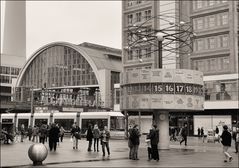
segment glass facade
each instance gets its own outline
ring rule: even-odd
[[[35,58],[28,67],[25,72],[20,85],[28,87],[33,86],[36,88],[47,88],[56,87],[68,86],[91,85],[97,85],[98,83],[95,75],[90,65],[84,57],[80,53],[73,49],[69,47],[57,45],[52,47],[48,48],[42,52],[37,56]]]

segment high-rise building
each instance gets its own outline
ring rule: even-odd
[[[239,18],[239,6],[238,1],[224,0],[211,0],[207,1],[201,0],[196,1],[179,1],[179,13],[180,17],[189,16],[187,20],[192,22],[194,31],[196,34],[193,44],[193,52],[190,56],[186,55],[180,55],[179,64],[179,68],[188,69],[193,69],[201,71],[204,73],[205,96],[205,109],[204,116],[200,116],[200,120],[204,119],[207,120],[212,121],[213,128],[215,129],[215,123],[211,120],[219,115],[223,115],[224,117],[228,117],[233,126],[238,120],[238,50],[239,50],[238,46]]]
[[[3,34],[1,56],[0,77],[0,81],[1,109],[9,109],[13,107],[11,103],[12,95],[12,87],[15,83],[17,76],[26,60],[26,1],[5,1],[5,5],[4,24],[0,26],[3,27]]]
[[[122,39],[123,57],[123,71],[129,71],[135,69],[152,69],[158,67],[158,56],[157,47],[146,42],[140,45],[135,45],[129,50],[127,49],[128,45],[134,41],[141,40],[139,39],[135,39],[135,35],[130,34],[129,29],[134,25],[143,25],[142,28],[144,32],[149,34],[153,32],[153,30],[157,30],[160,28],[164,28],[165,24],[163,20],[158,19],[155,17],[163,14],[167,14],[168,16],[172,16],[170,21],[175,22],[176,8],[176,4],[175,0],[169,1],[162,1],[130,0],[122,1]],[[175,68],[176,64],[176,55],[172,55],[165,57],[168,53],[163,51],[163,67]]]

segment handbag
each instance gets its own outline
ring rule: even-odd
[[[81,134],[79,133],[75,133],[74,135],[76,138],[77,139],[81,139]]]

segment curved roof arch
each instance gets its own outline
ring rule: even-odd
[[[78,46],[67,42],[54,42],[45,45],[32,54],[25,64],[24,65],[19,74],[18,79],[17,77],[16,87],[19,87],[23,76],[25,73],[28,67],[39,54],[45,50],[54,46],[58,45],[68,47],[73,49],[80,53],[87,61],[90,65],[95,75],[99,85],[101,84],[100,76],[99,75],[97,66],[95,61],[83,50]]]

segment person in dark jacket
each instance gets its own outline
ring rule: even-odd
[[[201,129],[200,130],[199,126],[197,130],[198,134],[199,139],[201,134]]]
[[[202,126],[200,132],[201,132],[201,136],[204,144],[204,130]]]
[[[92,129],[92,125],[90,124],[88,127],[86,138],[87,138],[87,141],[89,141],[88,147],[88,151],[93,151],[91,149],[92,145],[93,135]]]
[[[228,132],[228,127],[229,126],[225,125],[223,127],[223,132],[221,136],[222,141],[221,142],[223,145],[223,152],[225,156],[225,158],[224,162],[228,162],[227,161],[228,158],[229,162],[231,162],[233,158],[232,157],[228,152],[228,150],[231,145],[231,141],[232,137],[230,132]]]
[[[44,124],[42,124],[39,130],[39,135],[40,143],[43,143],[44,145],[47,135],[47,126]]]
[[[129,125],[128,134],[128,138],[129,136],[128,141],[128,146],[130,150],[129,153],[129,159],[133,159],[133,152],[132,148],[133,148],[132,142],[130,137],[132,133],[132,127],[133,126]]]
[[[233,133],[233,139],[235,142],[235,153],[238,153],[239,151],[239,127],[235,129],[237,130],[234,132]]]
[[[132,146],[132,159],[135,160],[139,160],[138,157],[138,150],[140,142],[139,138],[140,138],[141,135],[140,134],[138,127],[138,125],[135,125],[132,130],[131,136],[130,137],[132,144],[133,148]]]
[[[219,134],[219,129],[216,125],[215,133],[218,134]]]
[[[29,136],[29,141],[31,141],[32,133],[32,128],[33,127],[29,126],[27,132],[28,138]]]
[[[183,139],[180,141],[180,146],[182,142],[185,141],[185,146],[187,146],[187,139],[188,133],[187,129],[187,125],[186,123],[182,129],[181,134],[181,135]]]
[[[153,125],[151,131],[150,129],[149,137],[151,141],[152,158],[153,159],[157,161],[159,161],[158,145],[159,141],[159,130],[157,130],[157,125]]]
[[[55,152],[56,150],[57,143],[59,140],[59,132],[60,132],[58,127],[57,127],[55,123],[54,122],[51,126],[50,130],[49,131],[49,147],[51,152],[53,148],[54,150]]]

